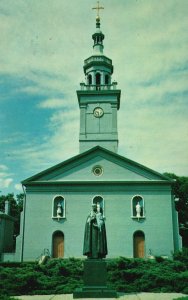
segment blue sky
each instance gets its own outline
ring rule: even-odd
[[[20,181],[79,153],[79,111],[76,94],[80,82],[84,80],[83,61],[92,54],[92,40],[91,36],[95,30],[95,13],[91,8],[96,5],[96,1],[84,0],[69,1],[61,0],[0,0],[0,26],[1,30],[0,41],[0,189],[4,195],[9,192],[20,193]],[[104,0],[100,2],[105,8],[101,14],[101,29],[105,35],[104,46],[104,54],[113,60],[114,68],[113,79],[118,81],[118,88],[122,89],[121,107],[118,113],[119,143],[119,154],[136,161],[159,172],[172,172],[178,175],[188,176],[188,66],[188,36],[187,32],[188,22],[188,0],[167,0],[163,1],[153,0]]]

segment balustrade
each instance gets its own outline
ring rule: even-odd
[[[115,90],[117,85],[117,82],[113,82],[112,84],[100,85],[87,85],[84,83],[80,83],[81,90],[89,91],[96,90],[100,91],[101,90]]]

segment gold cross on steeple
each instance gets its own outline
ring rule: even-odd
[[[96,9],[97,11],[97,17],[100,18],[99,13],[101,9],[104,9],[104,7],[100,6],[99,1],[97,1],[97,7],[93,7],[92,9]]]

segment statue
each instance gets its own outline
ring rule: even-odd
[[[136,205],[136,213],[137,213],[136,217],[139,218],[141,217],[141,207],[139,201]]]
[[[97,206],[96,216],[97,224],[100,231],[101,231],[101,228],[104,222],[104,219],[102,214],[101,211],[100,203],[97,203],[97,204],[96,208]]]
[[[92,210],[91,212],[87,218],[85,227],[84,242],[83,251],[83,255],[85,255],[89,258],[95,259],[100,258],[105,258],[107,254],[107,245],[106,232],[104,218],[102,214],[100,204],[98,203],[92,205]]]
[[[60,218],[61,218],[62,214],[62,206],[60,202],[57,204],[57,217]]]

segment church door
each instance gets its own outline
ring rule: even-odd
[[[134,247],[134,258],[144,258],[145,256],[145,237],[143,232],[139,231],[138,231],[134,233],[133,241]]]
[[[53,258],[60,258],[64,257],[64,234],[62,232],[58,231],[54,233],[53,238]]]

